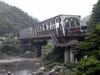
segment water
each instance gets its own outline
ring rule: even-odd
[[[12,72],[11,71],[11,75],[32,75],[32,71],[27,69],[28,70],[23,70]],[[8,75],[7,72],[3,72],[1,73],[0,74],[1,75]]]
[[[39,67],[38,65],[34,65],[38,62],[35,58],[34,61],[31,59],[26,59],[28,60],[24,59],[21,59],[16,61],[12,61],[13,59],[12,60],[8,60],[5,62],[0,63],[0,75],[9,75],[7,73],[8,71],[11,72],[11,75],[32,75],[32,72],[37,70]],[[1,59],[0,61],[2,61]],[[14,60],[15,60],[15,59],[14,58]],[[8,61],[8,62],[7,63],[7,61]],[[36,61],[37,61],[37,62],[36,63]]]
[[[32,75],[32,71],[30,70],[20,70],[22,71],[17,71],[12,74],[14,75]]]

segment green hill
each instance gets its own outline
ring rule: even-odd
[[[13,6],[11,6],[3,2],[0,2],[0,36],[3,36],[5,33],[10,34],[8,33],[13,33],[14,35],[18,35],[18,31],[24,28],[32,26],[38,22],[38,20],[29,16],[28,14],[17,8]]]

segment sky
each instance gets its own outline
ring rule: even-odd
[[[19,8],[30,15],[32,17],[36,18],[41,21],[49,18],[60,14],[73,15],[80,15],[82,18],[90,14],[91,14],[92,10],[94,4],[97,3],[98,0],[0,0],[1,1],[5,2],[13,6],[15,6]]]

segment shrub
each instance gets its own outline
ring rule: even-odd
[[[92,56],[85,58],[81,59],[81,60],[78,64],[77,71],[77,75],[99,75],[100,73],[100,61],[95,58],[94,56]]]

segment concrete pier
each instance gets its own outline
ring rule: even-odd
[[[74,64],[75,62],[75,57],[72,49],[70,48],[72,47],[67,47],[64,52],[64,63],[67,64]]]
[[[65,50],[64,55],[64,63],[66,64],[70,64],[70,48],[67,47]]]
[[[70,63],[73,64],[75,63],[75,59],[74,54],[72,49],[70,49]]]
[[[37,45],[36,44],[35,49],[37,53],[36,52],[36,57],[41,57],[42,54],[41,51],[42,53],[41,49],[41,45]]]

